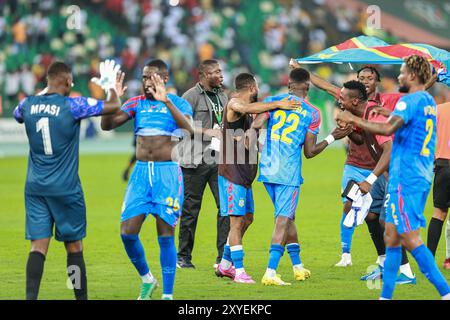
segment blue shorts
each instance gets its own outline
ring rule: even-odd
[[[429,190],[423,192],[413,193],[391,192],[386,195],[387,198],[386,217],[385,221],[392,224],[395,224],[399,234],[401,234],[417,230],[421,227],[426,227],[426,220],[423,214]]]
[[[234,216],[243,216],[247,213],[254,213],[254,204],[252,192],[252,188],[245,188],[244,186],[233,183],[228,180],[224,177],[219,175],[218,178],[218,183],[220,203],[220,215],[223,216],[233,215]]]
[[[122,222],[142,214],[146,217],[150,214],[158,216],[168,224],[174,228],[177,224],[180,216],[184,198],[183,175],[179,164],[175,162],[147,162],[137,161],[128,183],[122,208],[121,220]]]
[[[373,200],[370,208],[369,211],[378,215],[380,215],[380,219],[384,220],[385,215],[384,212],[384,208],[385,198],[387,186],[387,180],[384,174],[381,174],[377,179],[372,186],[370,193],[371,196]]]
[[[366,179],[370,174],[373,170],[365,169],[361,168],[350,165],[345,165],[344,168],[341,187],[341,194],[342,194],[350,180],[353,180],[359,183]],[[342,202],[344,203],[348,201],[347,197],[342,197]]]
[[[299,196],[300,190],[300,186],[289,186],[285,185],[268,183],[263,183],[274,205],[275,209],[274,214],[275,218],[279,216],[287,217],[291,220],[295,220],[295,212],[297,207]]]
[[[60,196],[41,196],[25,194],[26,222],[26,240],[37,240],[53,237],[53,227],[55,227],[55,239],[64,242],[69,242],[81,240],[86,236],[86,209],[83,192],[79,192],[75,194]]]

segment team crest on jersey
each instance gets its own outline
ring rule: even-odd
[[[404,111],[407,107],[407,106],[406,102],[402,101],[401,101],[397,103],[396,108],[396,109],[400,111]]]
[[[94,106],[98,104],[98,103],[97,99],[91,98],[87,98],[87,102],[90,106]]]

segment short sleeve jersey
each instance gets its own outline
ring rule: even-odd
[[[144,94],[129,99],[122,105],[121,110],[127,113],[130,118],[134,118],[135,130],[135,135],[146,136],[164,135],[181,137],[182,135],[170,111],[165,104],[159,101],[147,99]],[[168,96],[174,105],[184,114],[192,117],[192,107],[186,100],[176,95],[168,93]]]
[[[260,173],[258,181],[291,186],[299,186],[304,182],[301,173],[301,168],[302,160],[301,151],[308,132],[318,135],[321,121],[320,112],[317,108],[304,100],[294,95],[286,94],[280,95],[267,97],[264,101],[269,102],[284,100],[296,100],[301,101],[301,107],[295,110],[274,110],[269,113],[266,141],[262,151],[260,162]]]
[[[400,99],[391,115],[393,117],[401,117],[404,123],[395,133],[389,169],[390,175],[388,192],[395,192],[401,189],[406,192],[420,192],[429,190],[431,186],[433,174],[433,164],[435,151],[436,137],[436,105],[432,96],[423,90],[404,96]]]
[[[81,185],[78,174],[80,120],[88,117],[101,115],[104,107],[104,102],[97,99],[81,97],[73,98],[55,94],[48,94],[37,96],[30,96],[21,101],[14,111],[14,117],[20,123],[24,123],[30,147],[25,192],[31,195],[51,196],[73,194],[81,191]]]

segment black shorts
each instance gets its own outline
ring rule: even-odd
[[[450,166],[442,166],[436,165],[435,169],[435,173],[433,191],[433,197],[434,207],[441,209],[446,209],[450,207]]]

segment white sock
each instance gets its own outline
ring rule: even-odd
[[[303,269],[303,265],[301,264],[296,264],[298,265],[294,265],[293,268],[294,272],[295,270],[299,270]]]
[[[232,266],[232,262],[222,258],[221,262],[220,263],[220,267],[221,265],[222,269],[227,270]]]
[[[383,268],[384,268],[384,264],[386,257],[386,255],[380,255],[378,258],[378,264]]]
[[[407,263],[405,264],[400,266],[400,272],[404,274],[408,277],[410,278],[414,278],[414,276],[413,274],[409,263]]]
[[[173,300],[173,294],[163,294],[162,297],[163,300],[167,298],[168,299]]]
[[[444,300],[450,300],[450,293],[447,294],[441,297],[443,301]]]
[[[146,275],[142,276],[141,277],[143,283],[150,283],[154,282],[154,278],[152,274],[151,273],[152,272],[147,273]]]
[[[243,268],[236,268],[236,276],[240,276],[242,273],[245,273],[245,269]]]
[[[392,299],[388,299],[386,298],[380,297],[379,300],[390,300]]]
[[[446,241],[446,257],[447,259],[450,258],[450,219],[447,220],[447,221],[445,233]]]
[[[275,277],[276,275],[276,271],[275,269],[267,268],[266,271],[266,275],[269,277]]]

